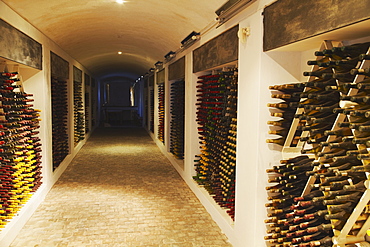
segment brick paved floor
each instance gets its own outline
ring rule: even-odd
[[[144,130],[139,128],[101,128],[96,131],[81,150],[55,185],[37,210],[16,238],[10,247],[33,247],[74,246],[78,247],[91,246],[148,246],[184,247],[201,246],[227,247],[231,246],[225,237],[195,196],[153,142]]]

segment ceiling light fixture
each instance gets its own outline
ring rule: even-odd
[[[216,19],[219,23],[217,27],[221,26],[222,24],[226,22],[233,17],[246,8],[256,0],[228,0],[225,4],[215,11],[218,17]]]
[[[121,55],[122,53],[122,51],[118,51],[118,54]]]
[[[156,70],[157,68],[159,70],[163,68],[163,62],[159,61],[155,63]]]
[[[167,63],[169,61],[176,56],[176,52],[171,51],[164,56]]]
[[[181,48],[185,48],[191,46],[196,41],[200,38],[200,33],[198,32],[193,31],[193,32],[188,35],[185,39],[181,41]]]
[[[116,3],[121,4],[125,3],[127,1],[123,0],[116,0]]]

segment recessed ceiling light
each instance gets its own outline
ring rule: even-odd
[[[115,1],[119,4],[122,4],[128,1],[122,0],[117,0]]]
[[[122,51],[118,51],[118,54],[121,55],[122,53]]]

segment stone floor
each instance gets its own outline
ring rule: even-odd
[[[33,247],[74,246],[78,247],[93,246],[147,246],[156,246],[180,247],[203,246],[226,247],[231,246],[224,235],[194,195],[143,129],[137,128],[99,128],[87,142],[49,193],[46,198],[13,242],[11,247]]]

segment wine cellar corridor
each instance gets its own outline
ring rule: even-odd
[[[79,246],[179,247],[370,247],[370,0],[185,0],[0,0],[0,247],[65,247]]]

